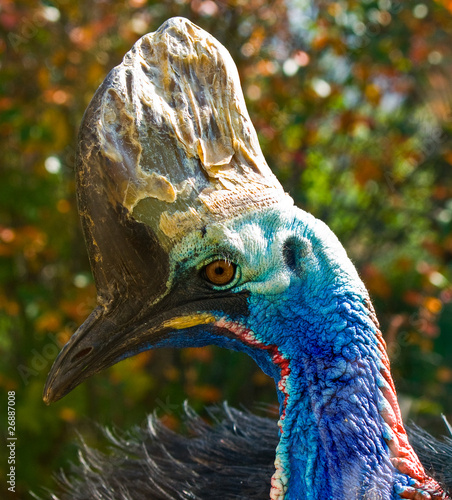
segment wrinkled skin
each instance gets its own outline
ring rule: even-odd
[[[415,498],[423,491],[429,491],[433,498],[441,498],[439,487],[426,476],[416,456],[407,442],[387,365],[383,344],[366,291],[354,268],[336,237],[322,222],[296,208],[281,210],[271,208],[192,232],[182,239],[169,253],[169,276],[164,294],[149,308],[153,314],[152,324],[129,324],[113,337],[114,342],[98,344],[95,330],[82,332],[83,345],[92,345],[92,350],[80,358],[66,352],[63,357],[64,371],[71,374],[71,386],[87,377],[103,359],[111,364],[140,350],[164,346],[199,346],[213,343],[225,347],[246,352],[254,358],[261,368],[275,379],[280,403],[280,440],[277,450],[271,495],[275,499],[296,499],[303,491],[307,498],[364,498],[369,491],[379,491],[381,498]],[[203,270],[211,261],[224,260],[236,265],[233,280],[222,286],[210,284]],[[56,394],[63,394],[68,388],[51,384]],[[64,360],[75,359],[75,366]]]

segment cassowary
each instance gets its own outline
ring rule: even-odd
[[[280,406],[278,428],[272,421],[226,407],[217,411],[218,426],[210,429],[188,409],[188,421],[195,434],[191,439],[171,433],[151,417],[147,429],[125,437],[109,436],[119,450],[110,459],[89,449],[80,470],[84,479],[67,480],[68,498],[147,499],[269,498],[273,500],[316,499],[447,499],[446,487],[427,474],[410,444],[403,425],[383,339],[367,291],[337,238],[325,224],[295,206],[265,162],[244,103],[236,68],[228,52],[213,37],[183,18],[168,20],[157,32],[142,37],[101,85],[88,108],[80,130],[77,173],[78,204],[98,294],[98,306],[61,351],[49,375],[43,398],[48,403],[58,400],[91,375],[139,351],[166,346],[181,347],[213,344],[247,353],[275,382]],[[443,454],[426,457],[445,480],[451,443],[443,442]]]

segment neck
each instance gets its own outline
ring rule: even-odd
[[[284,385],[289,388],[281,413],[280,424],[281,433],[275,461],[276,471],[273,477],[271,499],[295,499],[300,491],[310,492],[308,499],[333,498],[337,499],[364,498],[367,491],[377,489],[384,498],[398,498],[395,493],[411,483],[410,478],[420,481],[424,478],[422,467],[407,441],[405,432],[394,412],[389,410],[389,402],[382,393],[380,386],[386,391],[389,385],[384,382],[377,370],[357,359],[328,363],[304,359],[292,359],[289,364],[289,374]],[[403,467],[409,475],[402,474]],[[386,411],[386,422],[382,411]]]
[[[377,490],[380,497],[389,499],[416,498],[422,491],[429,494],[421,498],[437,499],[445,498],[439,486],[426,475],[420,462],[409,443],[403,426],[383,340],[370,305],[366,306],[355,297],[339,306],[335,303],[325,313],[328,321],[311,323],[328,325],[323,332],[297,319],[298,330],[288,341],[262,346],[269,354],[277,373],[275,377],[280,404],[280,441],[276,451],[275,468],[270,496],[272,500],[290,500],[298,498],[301,491],[309,499],[333,498],[337,500],[355,498],[366,498],[370,491]],[[250,330],[240,334],[250,344],[258,345],[259,341]],[[328,342],[332,335],[331,326],[334,331],[334,343]],[[285,325],[284,331],[289,332],[289,325]]]

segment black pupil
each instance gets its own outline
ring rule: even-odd
[[[224,272],[225,271],[223,267],[219,266],[215,268],[215,274],[220,275],[222,275]]]

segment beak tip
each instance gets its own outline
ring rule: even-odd
[[[58,369],[55,369],[55,364],[48,376],[47,380],[45,384],[42,396],[44,403],[48,406],[62,398],[66,393],[64,390],[64,384],[61,384],[60,377],[56,376],[62,371]]]
[[[55,394],[50,384],[48,383],[47,383],[44,389],[42,397],[45,404],[48,406],[52,403],[56,401]]]

